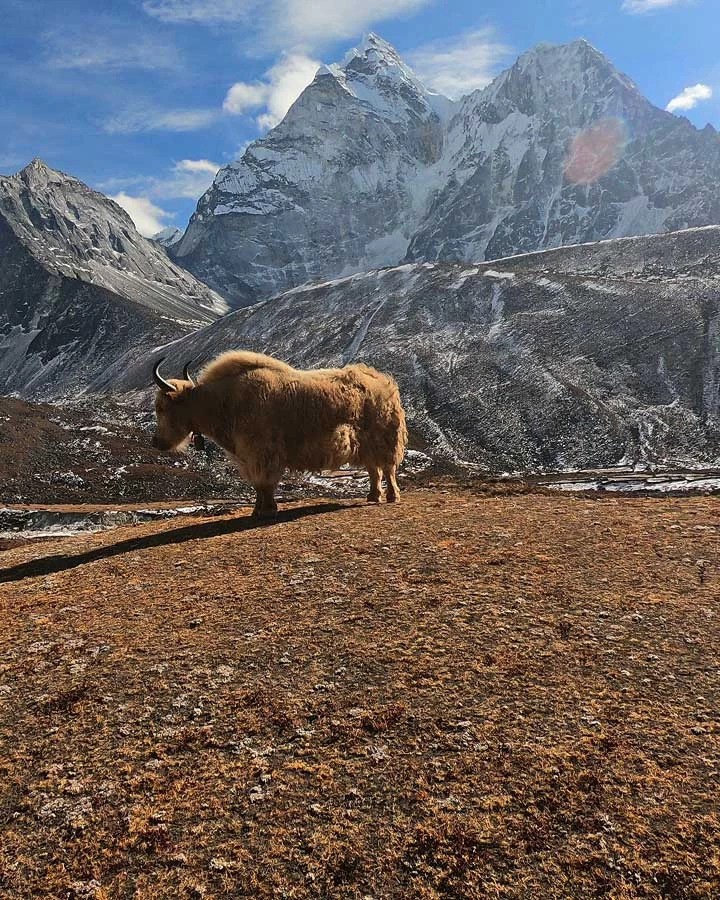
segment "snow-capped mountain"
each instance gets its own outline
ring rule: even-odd
[[[176,227],[172,226],[168,226],[151,236],[151,240],[166,248],[170,247],[177,243],[183,236],[183,231]]]
[[[371,34],[360,47],[348,54],[344,64],[321,68],[312,83],[297,100],[279,126],[247,149],[242,160],[221,168],[208,192],[203,196],[182,240],[172,248],[173,257],[237,305],[242,305],[300,283],[334,274],[393,264],[403,257],[425,212],[432,185],[424,176],[442,156],[444,122],[453,110],[453,102],[428,91],[388,44]]]
[[[720,223],[720,136],[709,126],[700,132],[686,120],[652,106],[632,82],[584,39],[563,46],[541,45],[528,52],[487,87],[455,103],[429,92],[386,42],[372,34],[340,66],[322,67],[279,126],[249,147],[242,159],[220,170],[211,188],[201,199],[185,235],[170,251],[175,258],[238,306],[301,283],[406,261],[464,260],[477,261],[573,243]]]
[[[359,359],[391,372],[398,378],[415,445],[437,456],[482,465],[492,469],[582,468],[618,464],[720,464],[720,226],[542,252],[479,265],[460,263],[412,263],[297,288],[227,316],[154,355],[167,355],[166,374],[179,375],[185,362],[193,359],[197,367],[224,349],[245,348],[272,353],[301,366],[339,365]],[[149,389],[146,364],[126,373],[113,387],[120,391]]]
[[[50,168],[36,159],[18,174],[0,178],[0,393],[21,392],[26,396],[54,397],[102,383],[147,350],[204,326],[228,310],[224,300],[168,259],[164,249],[140,236],[127,213],[112,201],[73,178]]]
[[[550,247],[720,223],[720,137],[710,126],[699,132],[689,121],[654,107],[641,94],[635,85],[585,40],[562,46],[542,45],[523,55],[488,87],[465,98],[448,129],[442,162],[443,186],[413,238],[408,259],[490,259]]]

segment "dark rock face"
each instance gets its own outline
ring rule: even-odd
[[[168,342],[211,322],[228,309],[221,298],[169,260],[164,250],[139,235],[127,214],[114,203],[73,178],[53,170],[36,160],[15,176],[0,179],[0,393],[19,392],[28,397],[58,397],[103,384],[113,373],[159,344]]]
[[[211,189],[202,197],[185,235],[169,252],[238,307],[305,282],[408,261],[438,260],[479,261],[570,244],[720,223],[720,136],[711,128],[698,131],[686,120],[653,107],[630,81],[585,40],[562,46],[541,45],[527,53],[486,88],[455,103],[429,93],[386,43],[373,36],[342,65],[322,69],[277,128],[249,148],[242,159],[220,170]]]
[[[720,448],[720,228],[707,228],[666,235],[628,239],[534,254],[482,265],[418,263],[352,276],[315,286],[304,286],[229,315],[168,348],[167,375],[178,374],[187,358],[204,362],[223,350],[239,347],[272,353],[300,366],[339,365],[359,359],[394,373],[399,381],[415,442],[435,455],[497,469],[582,468],[627,463],[686,465],[718,463]],[[114,385],[120,391],[146,386],[146,372],[140,368],[130,371]]]

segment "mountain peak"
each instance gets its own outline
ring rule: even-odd
[[[348,68],[354,60],[373,60],[377,65],[391,66],[404,65],[396,49],[389,43],[374,32],[367,32],[359,44],[347,53],[342,64],[343,68]]]
[[[62,172],[51,167],[45,161],[38,157],[35,157],[23,168],[14,176],[24,182],[29,187],[42,187],[51,182],[68,182],[75,181],[71,177]]]
[[[429,91],[410,67],[406,65],[394,47],[374,32],[368,32],[361,43],[347,53],[342,63],[320,67],[316,79],[331,75],[345,92],[390,120],[400,120],[408,117],[426,119],[434,117],[445,120],[454,106],[454,102],[441,95]]]
[[[34,170],[38,171],[42,170],[47,171],[52,171],[51,167],[47,165],[47,163],[39,157],[34,157],[24,168],[24,170]]]
[[[50,167],[39,157],[35,157],[24,167],[16,174],[21,175],[48,174],[55,171]]]
[[[564,44],[540,43],[521,54],[512,68],[524,71],[533,68],[540,68],[547,74],[551,74],[552,69],[562,75],[568,67],[578,67],[585,71],[599,67],[609,73],[620,74],[610,60],[599,50],[583,37]]]
[[[167,226],[151,236],[150,240],[151,240],[167,248],[170,247],[179,242],[183,235],[183,231],[174,226]]]
[[[555,110],[561,118],[575,113],[576,124],[583,126],[582,117],[599,118],[601,108],[605,115],[623,118],[627,107],[649,106],[632,80],[620,72],[607,57],[584,38],[564,44],[540,43],[523,53],[512,66],[497,76],[491,84],[467,98],[470,103],[480,102],[483,106],[494,109],[493,115],[504,117],[513,109],[530,116]]]

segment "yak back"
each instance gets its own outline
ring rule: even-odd
[[[200,373],[199,380],[203,383],[209,383],[245,375],[254,370],[265,369],[287,376],[299,371],[283,362],[264,354],[247,351],[228,351],[215,358]]]
[[[235,378],[249,375],[253,373],[263,374],[274,380],[273,376],[277,376],[277,380],[283,382],[330,380],[339,380],[353,383],[385,398],[389,398],[397,392],[397,384],[392,378],[363,363],[356,363],[340,368],[297,369],[282,361],[268,355],[249,351],[228,351],[215,358],[200,372],[199,381],[204,384],[216,382],[229,378]]]

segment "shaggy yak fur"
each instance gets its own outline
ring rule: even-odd
[[[272,516],[276,513],[275,489],[285,469],[317,472],[350,463],[366,467],[370,478],[369,502],[380,502],[382,475],[387,481],[387,502],[397,501],[399,493],[395,472],[404,455],[407,439],[405,417],[396,383],[391,377],[359,363],[336,369],[298,370],[279,360],[261,354],[237,351],[225,353],[208,364],[195,383],[188,378],[167,381],[155,375],[160,388],[156,397],[157,432],[153,443],[161,450],[174,450],[186,445],[192,432],[204,433],[222,447],[238,465],[242,477],[256,488],[255,516]]]

